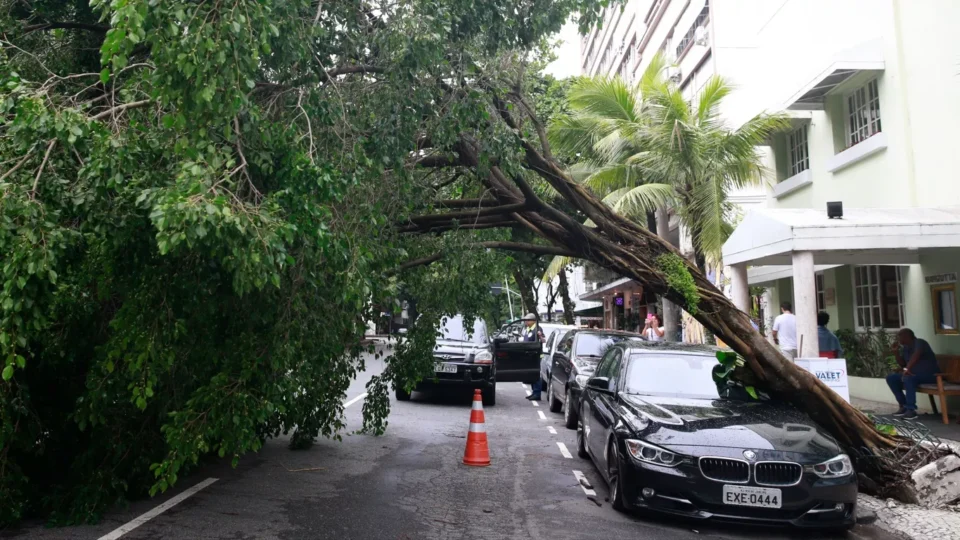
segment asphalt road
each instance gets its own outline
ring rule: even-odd
[[[885,540],[894,538],[870,526],[859,526],[851,533],[834,537],[815,532],[716,525],[619,514],[605,500],[608,491],[591,463],[575,456],[575,432],[563,428],[560,414],[551,414],[544,403],[535,406],[525,399],[526,389],[518,383],[502,383],[498,389],[498,405],[485,411],[492,466],[481,469],[461,465],[472,400],[469,391],[437,394],[415,393],[411,402],[394,403],[385,436],[344,435],[342,442],[322,439],[308,451],[289,451],[285,439],[269,441],[260,453],[243,458],[236,470],[225,464],[210,466],[181,481],[176,490],[108,514],[99,525],[51,529],[38,525],[0,532],[0,537],[50,539],[99,539],[152,510],[156,515],[132,530],[106,538],[129,540],[182,539],[443,539],[521,539],[548,540],[594,538],[689,539],[713,538],[736,539],[840,538]],[[382,361],[370,359],[367,372],[361,375],[347,394],[347,403],[363,394],[366,380],[383,369]],[[346,408],[348,431],[361,427],[361,398]],[[158,508],[209,479],[217,480],[159,514]],[[572,471],[582,471],[597,493],[595,498],[588,497]],[[565,458],[558,443],[563,444],[573,457]]]

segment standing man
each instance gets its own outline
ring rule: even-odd
[[[521,342],[544,342],[544,337],[542,330],[537,324],[537,319],[536,315],[532,313],[528,313],[523,319],[525,326],[521,334]],[[536,382],[531,385],[532,392],[530,396],[526,396],[528,400],[541,400],[542,387],[539,375]]]
[[[781,303],[781,314],[775,318],[772,333],[774,340],[779,346],[783,354],[790,360],[795,360],[797,356],[797,343],[796,318],[792,311],[792,306],[790,302],[786,301]]]
[[[935,353],[925,340],[916,338],[914,332],[908,328],[903,328],[898,332],[897,337],[899,347],[895,347],[890,351],[895,357],[897,364],[902,368],[897,373],[893,373],[887,376],[886,380],[900,406],[894,416],[901,416],[907,419],[913,419],[917,417],[916,407],[916,388],[922,384],[931,384],[936,382],[936,374],[940,372]]]
[[[818,328],[818,339],[819,349],[821,356],[825,353],[832,355],[833,358],[843,358],[843,350],[836,335],[826,327],[829,322],[830,318],[829,314],[824,311],[820,311],[817,316]]]

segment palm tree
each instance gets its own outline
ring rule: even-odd
[[[677,86],[664,75],[667,63],[657,54],[637,84],[631,86],[618,78],[581,79],[570,89],[569,100],[570,114],[557,119],[550,125],[550,138],[554,147],[582,157],[570,171],[620,213],[644,224],[647,213],[659,208],[672,207],[691,236],[698,266],[720,263],[721,247],[733,230],[729,222],[732,209],[727,195],[733,190],[760,182],[763,170],[758,146],[765,144],[771,134],[789,126],[785,115],[759,114],[734,130],[727,127],[719,117],[720,106],[733,87],[722,78],[714,75],[704,86],[696,99],[688,101]]]

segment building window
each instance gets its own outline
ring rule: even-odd
[[[822,272],[815,273],[816,294],[817,310],[821,311],[825,309],[825,281],[824,276]]]
[[[933,286],[931,289],[935,334],[955,335],[960,334],[960,327],[958,321],[955,284]]]
[[[854,308],[857,328],[862,330],[869,328],[898,329],[905,325],[902,274],[900,267],[890,266],[869,265],[854,267]]]
[[[809,155],[807,135],[807,127],[806,125],[788,134],[789,159],[790,169],[790,176],[794,176],[808,169],[809,169]]]
[[[878,90],[878,81],[874,79],[851,93],[847,97],[847,146],[851,147],[865,140],[875,134],[881,132],[881,125]]]
[[[639,52],[637,46],[637,38],[635,34],[630,43],[627,55],[630,68],[633,69],[635,68],[639,60]]]
[[[706,25],[709,17],[709,2],[708,0],[689,29],[680,40],[676,48],[676,58],[680,59],[692,45],[694,41],[697,29]]]

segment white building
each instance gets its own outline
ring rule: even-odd
[[[739,86],[729,98],[725,115],[735,123],[764,110],[787,110],[793,117],[793,129],[772,139],[767,208],[747,216],[724,248],[724,260],[752,285],[768,286],[774,306],[784,299],[794,303],[807,355],[817,355],[815,314],[818,309],[831,314],[831,327],[854,330],[911,328],[939,353],[960,353],[955,284],[960,265],[960,158],[952,132],[952,122],[960,120],[960,43],[953,37],[953,22],[960,14],[960,2],[949,0],[812,0],[803,1],[718,0],[712,15],[716,69]],[[828,220],[826,203],[842,202],[844,219]]]

